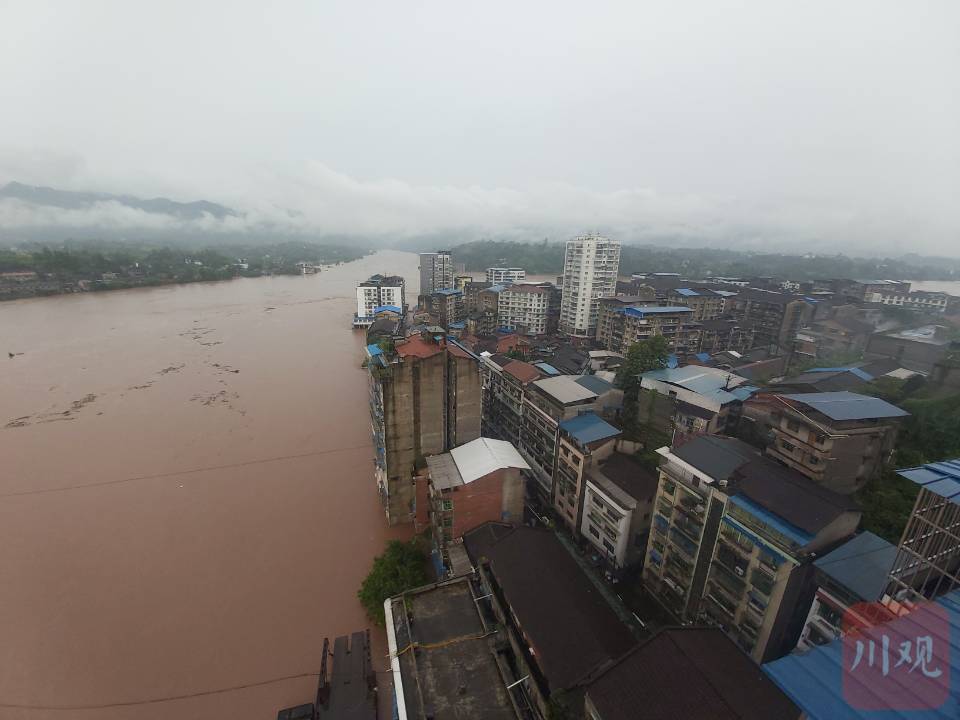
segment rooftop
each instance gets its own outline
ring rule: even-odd
[[[671,454],[700,471],[713,480],[728,480],[735,470],[759,456],[758,452],[751,446],[735,438],[710,435],[701,435],[669,450]]]
[[[552,531],[519,526],[494,539],[485,524],[466,534],[463,539],[475,564],[486,556],[493,575],[532,649],[551,690],[570,688],[592,671],[626,652],[634,643],[631,633]]]
[[[687,366],[649,371],[641,375],[642,379],[662,382],[685,389],[716,401],[721,405],[743,399],[732,391],[738,387],[748,382],[746,379],[730,371],[698,365],[687,365]]]
[[[821,572],[837,583],[850,590],[865,601],[879,600],[883,594],[897,551],[896,546],[870,532],[865,531],[854,537],[828,554],[817,559],[814,564]]]
[[[535,381],[535,385],[562,404],[566,404],[591,400],[599,395],[576,381],[581,376],[567,375],[560,375]]]
[[[919,710],[865,710],[861,707],[886,708],[901,706],[904,700],[922,700],[924,695],[917,695],[919,674],[897,669],[891,661],[889,674],[880,682],[859,682],[851,669],[849,640],[839,639],[824,645],[815,647],[803,654],[791,654],[762,666],[763,671],[813,720],[865,720],[883,717],[892,720],[954,720],[960,716],[960,693],[957,688],[960,677],[960,589],[909,614],[861,631],[863,644],[872,643],[873,647],[899,648],[902,642],[915,643],[919,637],[930,637],[934,655],[930,665],[941,670],[942,682],[950,684],[933,688],[932,694],[942,693],[943,702],[930,702],[931,708]],[[852,689],[856,692],[857,704],[849,702]]]
[[[428,341],[417,335],[412,335],[403,342],[396,343],[395,347],[397,354],[401,357],[406,357],[413,356],[423,359],[431,357],[443,351],[444,347],[442,344]]]
[[[888,333],[884,334],[888,337],[917,342],[941,346],[950,344],[950,340],[945,335],[942,329],[938,331],[943,326],[931,325]]]
[[[431,473],[431,481],[435,487],[442,489],[467,484],[498,470],[508,468],[531,469],[510,442],[496,439],[482,437],[455,448],[448,453],[427,457],[426,461]]]
[[[910,413],[882,399],[846,391],[782,395],[781,397],[791,402],[805,405],[836,421],[888,418],[903,417]]]
[[[543,375],[538,368],[531,364],[520,360],[512,360],[503,366],[503,370],[522,382],[530,382],[538,379]]]
[[[603,463],[588,472],[589,479],[603,489],[612,494],[614,498],[628,507],[635,507],[637,501],[651,501],[656,494],[659,482],[659,477],[635,460],[632,456],[614,451]]]
[[[634,720],[641,716],[645,720],[792,720],[800,717],[800,710],[719,628],[690,628],[665,629],[630,652],[587,685],[587,695],[603,720]]]
[[[648,315],[667,314],[688,314],[693,313],[692,309],[686,306],[632,306],[622,309],[624,314],[634,317],[642,318]]]
[[[585,413],[560,423],[560,428],[572,436],[580,443],[584,445],[604,439],[615,437],[621,434],[621,430],[611,425],[593,413]]]
[[[860,509],[851,497],[839,494],[823,488],[804,476],[765,457],[757,457],[742,465],[734,471],[732,478],[737,498],[743,496],[807,534],[814,536],[843,514]]]
[[[594,392],[598,395],[606,393],[613,389],[613,385],[609,382],[595,375],[581,375],[576,378],[576,382],[583,387]]]
[[[927,464],[922,466],[898,470],[898,474],[923,488],[956,504],[960,504],[960,458]]]
[[[498,668],[493,645],[500,633],[490,636],[479,615],[469,581],[465,577],[411,591],[389,601],[392,612],[388,618],[388,631],[393,630],[402,688],[398,693],[409,718],[490,718],[494,720],[514,720],[517,716],[504,680]]]

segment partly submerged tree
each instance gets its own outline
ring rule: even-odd
[[[374,559],[373,566],[358,592],[358,596],[369,617],[381,626],[385,623],[384,606],[385,600],[408,590],[427,583],[426,556],[416,539],[408,542],[393,540],[389,542],[384,553]]]

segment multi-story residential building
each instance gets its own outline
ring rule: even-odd
[[[496,332],[498,325],[498,315],[496,311],[490,310],[478,310],[467,314],[464,321],[466,333],[476,337],[492,335]]]
[[[796,335],[794,352],[798,355],[813,359],[817,358],[834,357],[841,355],[862,355],[871,336],[875,330],[873,325],[853,317],[835,316],[811,321],[808,326],[801,328]]]
[[[492,285],[497,284],[509,285],[523,282],[526,277],[526,271],[522,268],[491,267],[486,269],[486,281]]]
[[[899,543],[885,595],[890,599],[889,606],[898,610],[913,607],[926,600],[957,592],[960,587],[960,473],[960,457],[897,471],[899,475],[920,487],[912,512]]]
[[[900,419],[909,413],[881,399],[845,391],[781,395],[768,393],[758,394],[744,404],[743,416],[761,425],[761,434],[773,436],[766,449],[768,455],[808,477],[819,485],[844,494],[853,493],[880,472],[892,453]]]
[[[746,287],[735,296],[728,299],[729,308],[727,312],[742,325],[746,324],[752,327],[755,345],[769,348],[774,352],[784,352],[792,348],[797,331],[813,317],[816,302],[804,296]]]
[[[432,253],[421,253],[419,257],[420,282],[419,295],[430,295],[439,290],[455,288],[455,269],[450,251],[442,250]]]
[[[813,559],[852,535],[860,522],[861,512],[852,499],[822,488],[800,474],[778,466],[765,458],[759,458],[737,469],[732,480],[733,489],[727,505],[707,580],[706,597],[701,604],[701,617],[721,626],[758,664],[783,656],[794,648],[805,623],[815,590]]]
[[[905,294],[910,292],[910,282],[878,279],[866,279],[860,280],[840,279],[833,281],[831,288],[838,298],[860,302],[869,302],[874,295],[900,293]]]
[[[354,327],[369,327],[376,318],[376,309],[387,306],[396,307],[402,316],[406,309],[405,288],[404,278],[397,276],[389,276],[377,274],[372,276],[367,280],[358,284],[356,291],[357,299],[357,309],[354,319]]]
[[[865,357],[869,359],[888,358],[898,361],[904,368],[923,373],[932,373],[938,364],[942,363],[949,354],[960,349],[960,342],[953,339],[951,329],[942,325],[927,325],[919,327],[885,333],[876,333],[870,336],[865,352]]]
[[[726,492],[735,469],[756,458],[757,453],[751,446],[732,438],[708,435],[698,437],[671,449],[663,448],[658,451],[663,457],[660,467],[658,488],[643,574],[644,586],[681,622],[690,622],[696,618],[706,583],[706,579],[727,501]]]
[[[869,294],[866,299],[869,302],[876,302],[886,305],[904,308],[920,312],[944,314],[947,309],[950,297],[948,293],[927,291],[919,291],[905,292],[896,290]]]
[[[641,389],[652,391],[676,399],[677,405],[674,421],[674,431],[679,434],[722,433],[739,418],[741,403],[757,390],[746,379],[730,371],[694,365],[675,368],[665,368],[641,374]]]
[[[419,299],[420,308],[431,315],[440,326],[449,329],[452,324],[463,321],[465,317],[463,297],[463,292],[452,288],[438,290],[429,295],[421,295]]]
[[[713,320],[723,315],[725,300],[729,297],[734,297],[735,293],[697,286],[675,288],[669,291],[666,296],[667,301],[675,305],[685,305],[693,310],[693,319],[697,321]]]
[[[624,310],[624,319],[623,340],[620,348],[607,348],[626,353],[632,344],[660,335],[665,338],[671,351],[677,353],[695,353],[699,347],[700,324],[691,320],[689,307],[631,307]]]
[[[608,458],[587,468],[580,533],[615,572],[643,562],[649,537],[650,521],[658,486],[658,477],[628,455],[614,451]]]
[[[490,283],[478,281],[472,281],[465,284],[461,289],[464,294],[464,305],[466,314],[472,313],[480,309],[480,302],[479,293],[492,285]]]
[[[614,449],[616,439],[621,435],[621,431],[608,423],[594,413],[588,412],[559,423],[558,448],[554,478],[553,508],[555,512],[574,534],[579,532],[585,486],[585,475],[591,466],[609,457]]]
[[[865,627],[871,623],[860,604],[875,604],[882,600],[889,576],[897,551],[897,547],[871,532],[862,532],[830,552],[814,561],[817,591],[796,649],[803,651],[830,642],[844,634],[844,624],[852,622]]]
[[[482,431],[485,436],[497,438],[508,441],[515,446],[519,445],[523,408],[523,399],[529,384],[543,377],[543,373],[533,365],[504,355],[496,354],[482,357],[481,369],[483,384]]]
[[[531,498],[544,507],[549,507],[552,502],[559,427],[560,423],[577,415],[592,410],[602,415],[611,413],[622,404],[623,393],[611,384],[591,375],[574,376],[570,375],[560,375],[535,381],[527,386],[523,401],[523,412],[518,449],[531,466],[535,481],[531,487]]]
[[[455,276],[454,281],[454,288],[463,292],[466,288],[466,287],[474,282],[473,276],[467,275],[461,275],[463,274]]]
[[[595,337],[598,317],[598,300],[602,297],[615,295],[621,247],[620,242],[595,235],[587,235],[566,242],[560,316],[560,332],[575,338],[585,339]]]
[[[489,523],[465,534],[464,542],[480,583],[477,600],[492,610],[497,626],[504,629],[510,641],[499,646],[507,665],[515,670],[524,694],[531,701],[532,714],[524,717],[554,717],[557,706],[551,700],[559,701],[563,696],[577,697],[582,682],[592,673],[624,654],[636,641],[630,629],[607,602],[599,596],[597,588],[554,532],[522,526],[512,527]],[[464,716],[487,718],[482,707]]]
[[[710,354],[725,351],[733,351],[742,353],[754,347],[752,325],[742,325],[732,318],[722,318],[700,322],[700,341],[698,352]]]
[[[627,307],[636,307],[657,306],[656,298],[652,296],[648,298],[640,295],[616,295],[616,296],[600,298],[598,302],[597,330],[596,337],[598,344],[607,349],[612,349],[608,346],[622,347],[623,342],[624,317],[623,312]]]
[[[541,284],[512,284],[499,293],[498,306],[499,328],[530,336],[545,335],[548,331],[548,324],[552,291],[549,283]]]
[[[732,641],[716,628],[690,627],[664,629],[591,678],[586,687],[583,717],[593,720],[702,720],[721,718],[732,720],[800,720],[802,712]],[[838,715],[810,717],[840,717]]]
[[[664,456],[647,561],[644,572],[646,585],[681,617],[719,625],[757,662],[772,660],[793,649],[802,630],[815,590],[812,559],[853,534],[860,520],[860,511],[850,498],[822,488],[805,477],[771,461],[737,440],[705,435],[673,449],[658,450]]]
[[[445,453],[426,457],[427,473],[417,477],[417,527],[432,527],[434,544],[443,571],[451,567],[448,545],[462,538],[465,533],[487,522],[523,523],[524,481],[521,475],[521,470],[529,470],[529,466],[509,441],[481,437]]]
[[[669,306],[637,305],[621,303],[622,298],[612,298],[603,302],[601,306],[597,341],[603,348],[626,354],[632,344],[659,335],[665,336],[672,352],[696,352],[699,347],[700,324],[692,320],[693,310],[684,306]]]
[[[436,340],[428,332],[421,336],[411,336],[386,352],[377,345],[367,346],[367,365],[369,376],[369,397],[374,449],[375,478],[386,515],[390,525],[412,522],[415,516],[414,468],[427,456],[441,453],[480,437],[481,387],[478,357],[455,341],[444,339]]]

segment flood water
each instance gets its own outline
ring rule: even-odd
[[[281,707],[312,701],[316,679],[300,678],[224,693],[159,703],[81,710],[20,710],[11,706],[106,706],[234,687],[319,670],[322,639],[369,626],[355,595],[360,582],[389,537],[374,485],[361,334],[350,331],[357,282],[378,271],[405,275],[411,302],[416,298],[417,256],[387,251],[313,276],[266,278],[0,302],[0,719],[88,719],[271,718]],[[375,632],[374,665],[385,669],[383,633]]]

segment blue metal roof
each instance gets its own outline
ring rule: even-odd
[[[587,413],[562,422],[559,426],[583,445],[589,443],[619,435],[621,431],[593,413]]]
[[[400,307],[393,305],[384,305],[373,308],[373,313],[375,314],[386,311],[390,311],[399,314],[402,312]]]
[[[450,295],[462,294],[462,291],[455,288],[444,288],[442,289],[434,290],[435,294]]]
[[[830,392],[783,395],[785,399],[804,404],[836,421],[879,418],[904,417],[908,412],[881,399],[846,391]]]
[[[741,385],[741,386],[728,390],[729,393],[739,400],[744,401],[760,390],[760,387],[749,385]]]
[[[376,344],[369,344],[366,349],[369,356],[374,356],[379,355],[383,353],[382,349]]]
[[[690,288],[678,288],[673,291],[680,295],[690,297],[694,296],[698,296],[701,294]]]
[[[710,354],[707,352],[696,353],[695,357],[702,362],[709,362],[711,358]]]
[[[827,372],[848,372],[868,382],[874,380],[874,376],[870,374],[858,367],[851,366],[847,367],[824,367],[812,368],[804,371],[808,373]]]
[[[861,641],[866,646],[871,640],[879,656],[886,637],[889,649],[889,672],[882,682],[875,680],[875,675],[869,675],[871,682],[858,681],[857,670],[853,669],[854,653],[849,650],[844,658],[844,642],[851,642],[842,638],[800,654],[792,654],[762,666],[763,671],[813,720],[955,720],[960,717],[960,589],[936,600],[934,607],[937,614],[923,606],[909,614],[862,631]],[[852,689],[862,703],[869,702],[872,707],[883,708],[895,703],[889,699],[894,692],[900,702],[924,700],[914,690],[917,679],[925,676],[905,668],[895,668],[901,642],[910,641],[915,652],[917,637],[931,637],[936,660],[931,670],[940,669],[950,685],[942,706],[920,710],[864,710],[848,702],[848,694]],[[946,615],[946,628],[937,620],[937,615]],[[868,661],[864,659],[860,669],[864,669]]]
[[[540,362],[538,363],[534,363],[534,366],[546,373],[550,375],[561,375],[560,371],[555,367],[544,362]]]
[[[802,547],[808,544],[814,536],[795,526],[766,508],[742,495],[737,495],[730,498],[729,502],[739,507],[758,518]]]
[[[697,365],[689,365],[681,368],[673,365],[668,360],[668,367],[663,369],[644,372],[640,377],[660,381],[684,388],[697,394],[717,400],[721,405],[738,400],[742,400],[751,395],[756,389],[751,386],[749,390],[744,390],[737,395],[734,391],[744,387],[727,388],[730,379],[740,379],[733,372],[721,372]]]
[[[453,322],[449,324],[449,328],[461,329],[465,327],[465,322],[463,321],[456,321],[458,322]]]
[[[669,354],[667,358],[667,368],[673,369],[677,368],[679,364],[679,360],[677,354]]]
[[[931,492],[950,500],[955,503],[960,505],[960,458],[932,463],[917,467],[898,470],[898,474]]]
[[[897,547],[871,532],[865,531],[854,537],[828,554],[817,559],[814,564],[820,571],[836,582],[853,592],[863,601],[875,601],[880,599],[887,583],[887,579],[897,553]]]
[[[624,314],[642,318],[647,315],[660,314],[693,313],[691,308],[684,306],[668,306],[664,307],[654,306],[644,306],[640,307],[628,307],[623,310]]]

